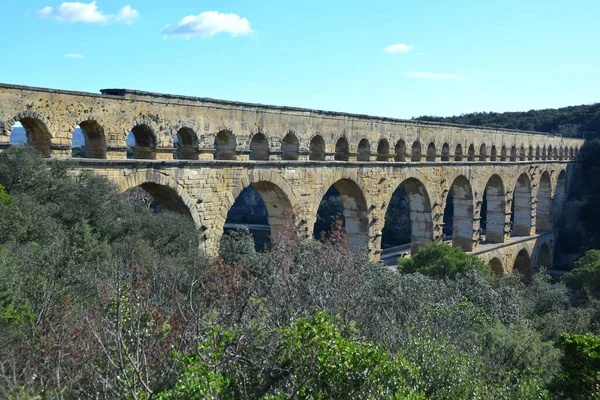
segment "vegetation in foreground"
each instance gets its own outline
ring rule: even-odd
[[[48,165],[27,149],[17,148],[0,153],[0,348],[0,398],[120,398],[143,399],[247,398],[266,399],[300,398],[495,399],[591,398],[600,395],[599,292],[593,279],[600,270],[600,255],[591,251],[564,280],[553,288],[547,275],[536,274],[531,285],[525,286],[517,275],[493,277],[481,261],[442,244],[428,246],[395,273],[369,261],[366,253],[350,248],[339,225],[323,241],[295,239],[293,229],[285,230],[268,253],[255,252],[252,237],[240,230],[223,237],[220,257],[212,261],[198,253],[197,231],[187,217],[137,206],[103,179],[88,175],[72,177],[60,163]]]

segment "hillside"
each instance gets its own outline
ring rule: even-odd
[[[600,134],[600,103],[589,105],[572,106],[555,109],[532,110],[525,112],[506,112],[502,113],[490,112],[478,112],[449,117],[422,116],[412,119],[426,121],[452,123],[479,126],[535,131],[560,135],[567,137],[585,137],[590,139]]]

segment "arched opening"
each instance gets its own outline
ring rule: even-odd
[[[441,161],[450,161],[450,158],[449,147],[448,143],[444,143],[442,147]]]
[[[525,161],[526,159],[526,151],[524,147],[522,145],[519,150],[519,161]]]
[[[567,198],[567,185],[566,178],[567,178],[565,170],[562,170],[559,174],[557,179],[557,183],[553,203],[553,214],[556,222],[560,222],[563,213],[563,209]]]
[[[543,243],[540,248],[538,253],[537,262],[537,267],[543,267],[546,269],[551,269],[553,264],[552,261],[552,254],[549,246],[547,243]]]
[[[560,160],[564,160],[564,150],[562,146],[561,146],[558,151],[558,159]]]
[[[468,161],[475,161],[475,151],[474,146],[475,145],[471,144],[468,149]]]
[[[292,207],[290,201],[281,188],[271,182],[265,181],[259,181],[252,184],[240,192],[231,208],[229,209],[224,227],[225,232],[236,229],[241,226],[245,226],[252,234],[254,238],[256,248],[261,249],[275,241],[282,230],[287,218],[291,217]]]
[[[174,139],[175,148],[177,149],[175,156],[178,159],[194,160],[198,159],[198,138],[196,134],[193,129],[187,127],[183,127],[178,130],[175,138]]]
[[[504,275],[504,269],[502,265],[502,263],[499,258],[495,257],[489,261],[489,263],[492,273],[496,276],[500,276]]]
[[[419,247],[433,240],[433,225],[430,200],[425,187],[421,182],[413,178],[409,178],[400,184],[398,188],[394,191],[387,207],[384,227],[382,231],[382,249],[385,249],[410,244],[410,249],[413,254],[417,252]]]
[[[412,147],[412,152],[411,161],[414,162],[419,162],[422,160],[421,149],[421,143],[418,141],[414,141]]]
[[[534,159],[534,150],[532,146],[529,146],[528,151],[528,160],[531,161]]]
[[[49,130],[41,120],[31,117],[26,117],[17,120],[11,130],[11,135],[9,139],[9,143],[16,144],[26,143],[46,157],[50,156],[51,135]]]
[[[390,160],[390,146],[388,140],[384,138],[385,139],[381,139],[378,145],[377,154],[377,161],[382,161],[386,162]]]
[[[486,185],[481,213],[481,226],[482,232],[485,236],[485,241],[492,243],[503,243],[505,239],[506,202],[505,195],[505,190],[503,182],[499,175],[493,174],[489,179]]]
[[[553,158],[553,149],[551,145],[549,145],[548,148],[547,158],[548,160],[552,160]]]
[[[532,269],[531,262],[529,254],[526,249],[522,249],[516,256],[513,268],[513,272],[516,271],[521,274],[523,281],[527,284],[531,283],[532,277]]]
[[[427,150],[427,154],[426,159],[428,162],[435,162],[436,160],[436,148],[434,143],[432,141],[428,146]]]
[[[558,147],[555,147],[553,151],[553,158],[554,160],[558,160]]]
[[[152,182],[146,182],[125,191],[124,194],[133,205],[138,209],[144,209],[153,211],[155,213],[159,213],[165,211],[169,211],[188,216],[193,220],[190,210],[183,200],[175,190],[170,187]]]
[[[523,172],[517,181],[514,192],[513,199],[513,208],[514,210],[512,214],[513,232],[515,235],[530,236],[531,234],[532,199],[530,178]]]
[[[542,156],[541,159],[543,160],[547,160],[547,151],[546,146],[543,146],[542,152]]]
[[[541,174],[540,183],[538,189],[536,216],[536,227],[538,231],[552,230],[552,207],[551,184],[550,174],[546,171]]]
[[[265,135],[261,133],[256,133],[252,138],[250,144],[250,160],[268,160],[269,156],[269,151],[267,139]]]
[[[573,147],[570,147],[569,150],[569,159],[572,160],[574,159],[574,151]]]
[[[541,150],[539,146],[537,146],[536,149],[535,158],[536,160],[540,160],[541,158]]]
[[[479,154],[479,161],[485,162],[487,159],[486,149],[486,145],[484,144],[483,143],[480,147]]]
[[[467,178],[463,176],[460,176],[455,179],[450,188],[444,212],[444,231],[453,236],[453,246],[459,247],[466,251],[473,251],[473,194],[471,186]]]
[[[455,149],[455,153],[454,160],[457,161],[462,161],[463,159],[463,150],[461,144],[458,144]]]
[[[104,130],[98,122],[93,120],[88,120],[80,123],[75,129],[72,135],[72,157],[79,158],[89,158],[102,159],[106,158],[106,146]]]
[[[497,151],[496,146],[492,145],[490,153],[490,161],[497,161]]]
[[[500,161],[506,161],[507,159],[507,151],[506,146],[502,146],[501,148]]]
[[[214,158],[217,160],[236,160],[236,140],[235,136],[230,131],[222,130],[216,135],[214,144],[215,148],[215,153]]]
[[[310,152],[309,159],[313,161],[321,161],[325,160],[325,144],[324,140],[321,135],[316,135],[311,139],[310,143],[309,152]]]
[[[345,137],[341,137],[337,142],[336,144],[335,151],[335,157],[334,157],[336,161],[348,161],[349,159],[349,145],[347,140]]]
[[[407,151],[406,144],[403,140],[399,140],[396,144],[395,149],[395,161],[398,162],[405,162],[406,160],[406,153]]]
[[[135,126],[130,132],[126,141],[128,147],[127,158],[144,159],[156,159],[156,154],[157,140],[154,131],[147,125],[141,124]]]
[[[320,238],[323,234],[327,235],[328,231],[323,231],[324,225],[322,220],[327,218],[327,214],[342,214],[343,218],[338,218],[342,223],[347,233],[347,238],[350,243],[357,246],[366,247],[368,244],[368,227],[367,206],[366,201],[360,188],[355,182],[349,179],[341,179],[333,184],[328,190],[320,203],[317,213],[317,220],[313,228],[313,234],[315,238]],[[342,207],[341,213],[339,209],[340,202]]]
[[[510,153],[510,161],[516,161],[517,157],[517,150],[516,146],[513,145],[511,148]]]
[[[359,142],[357,150],[357,161],[369,161],[370,159],[370,147],[369,143],[367,139],[363,139]]]
[[[281,160],[299,160],[299,142],[297,138],[294,134],[290,132],[282,139],[281,146]]]

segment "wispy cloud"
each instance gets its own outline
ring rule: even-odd
[[[77,53],[67,53],[66,55],[65,53],[65,58],[76,59],[83,59],[85,58],[84,55]]]
[[[382,49],[386,52],[391,54],[394,53],[405,53],[412,49],[415,46],[411,46],[404,44],[394,44]]]
[[[163,31],[163,35],[171,37],[184,37],[186,38],[197,37],[208,38],[220,33],[227,33],[233,36],[247,35],[252,32],[249,21],[245,18],[242,18],[236,14],[225,14],[214,11],[208,11],[196,16],[192,15],[186,16],[178,23],[174,25],[167,25]]]
[[[430,79],[441,79],[450,80],[463,79],[465,78],[461,76],[456,74],[436,73],[428,72],[407,72],[407,76],[415,78]]]
[[[123,22],[129,24],[139,17],[139,13],[128,5],[120,9],[117,14],[106,14],[100,11],[95,1],[90,3],[70,2],[63,2],[59,7],[46,7],[38,11],[36,14],[39,18],[56,20],[56,21],[72,23],[74,22],[97,23]]]

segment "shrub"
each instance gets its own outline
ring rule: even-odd
[[[563,371],[555,383],[555,392],[562,397],[573,399],[583,399],[598,398],[600,395],[600,336],[591,334],[579,335],[564,333],[558,341],[557,345],[564,353],[561,362]]]

